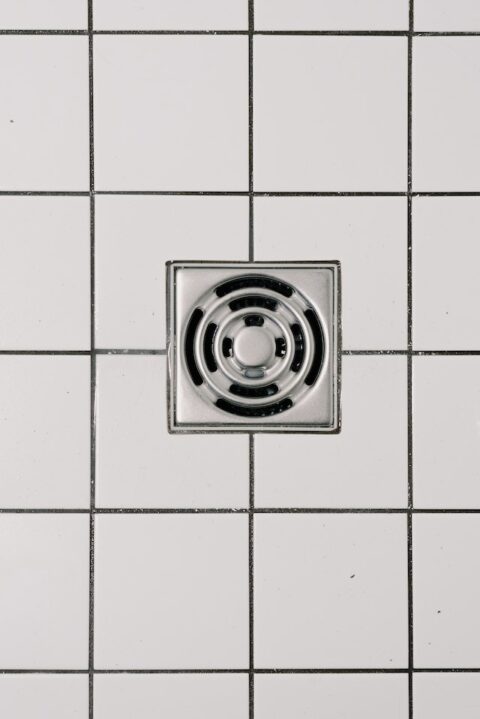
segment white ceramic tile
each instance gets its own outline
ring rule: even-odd
[[[296,716],[305,719],[316,719],[323,717],[334,719],[408,719],[408,689],[406,676],[399,675],[364,674],[360,675],[295,675],[257,675],[255,679],[255,719],[291,719]]]
[[[0,5],[0,29],[87,29],[87,0],[1,0]]]
[[[414,358],[413,371],[413,400],[414,474],[414,502],[417,507],[434,508],[480,508],[480,485],[479,481],[480,463],[480,356],[428,356]]]
[[[0,714],[9,719],[82,719],[88,716],[88,677],[80,675],[24,675],[0,675]]]
[[[248,28],[248,4],[243,0],[188,0],[133,0],[95,0],[94,7],[94,24],[96,29],[128,29],[199,30],[239,30]]]
[[[248,190],[248,56],[247,37],[229,36],[134,36],[95,37],[95,159],[97,189],[141,190]]]
[[[480,31],[480,5],[477,0],[455,0],[455,3],[450,0],[415,0],[415,29],[418,31]]]
[[[480,582],[478,572],[478,548],[480,541],[480,517],[476,515],[441,514],[437,515],[415,515],[413,530],[413,586],[415,667],[478,667],[480,663],[480,618],[478,610],[480,603]]]
[[[0,66],[9,70],[0,74],[0,93],[2,97],[0,151],[2,159],[0,167],[0,190],[88,190],[89,176],[88,50],[88,39],[84,37],[58,36],[1,36],[0,41]]]
[[[255,491],[257,507],[406,507],[407,497],[407,369],[405,357],[391,356],[345,356],[342,365],[342,429],[338,435],[317,437],[310,435],[257,435],[255,443],[255,461],[256,475]]]
[[[98,196],[96,202],[96,343],[98,347],[164,349],[166,344],[165,317],[165,261],[177,259],[247,260],[248,255],[248,198],[243,197],[127,196]]]
[[[97,668],[240,668],[248,666],[248,518],[244,515],[176,515],[97,516],[95,546],[95,664]]]
[[[255,199],[255,259],[262,260],[338,259],[341,263],[342,281],[342,342],[345,349],[401,349],[406,347],[407,267],[406,237],[407,210],[405,198],[337,197],[268,197]]]
[[[187,435],[175,436],[168,434],[166,423],[166,358],[162,356],[102,356],[97,359],[97,390],[96,497],[97,507],[244,507],[248,505],[249,472],[248,461],[248,439],[244,436],[223,436]]]
[[[89,529],[89,515],[29,514],[1,514],[0,519],[0,573],[2,577],[2,590],[0,594],[0,667],[7,669],[85,669],[88,663]]]
[[[477,191],[479,182],[478,171],[480,160],[480,141],[478,131],[480,120],[480,88],[478,82],[480,67],[480,37],[422,37],[414,39],[413,52],[413,171],[413,186],[416,191]]]
[[[405,37],[271,37],[255,36],[254,48],[254,179],[256,191],[400,191],[406,189],[407,167],[407,50]]]
[[[414,675],[414,719],[450,719],[454,717],[458,719],[477,719],[479,714],[480,700],[480,675],[471,673],[423,673]]]
[[[0,506],[12,508],[52,508],[67,507],[74,508],[89,507],[90,483],[90,362],[88,357],[62,356],[7,356],[0,356],[0,405],[1,409],[0,436]]]
[[[59,350],[86,349],[90,348],[90,218],[88,197],[0,197],[0,324],[2,328],[0,343],[1,349],[55,349]]]
[[[408,28],[408,0],[325,0],[321,2],[317,0],[296,0],[295,4],[287,0],[255,0],[255,26],[257,30],[263,29],[278,30],[399,30]]]
[[[136,716],[145,719],[157,719],[162,716],[171,719],[224,719],[248,719],[248,678],[244,675],[215,675],[211,674],[195,675],[97,675],[95,681],[95,719],[131,719]]]
[[[480,350],[480,325],[478,321],[478,306],[480,302],[480,285],[478,281],[478,268],[480,257],[478,238],[480,231],[480,197],[426,197],[415,198],[413,208],[413,325],[415,349],[439,349]]]
[[[332,668],[403,667],[407,661],[407,581],[406,518],[399,515],[379,515],[345,514],[338,515],[264,514],[255,516],[255,666],[289,668],[322,667]]]

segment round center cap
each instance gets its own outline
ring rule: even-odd
[[[268,365],[275,353],[275,342],[273,337],[269,331],[262,327],[251,326],[242,328],[234,340],[234,354],[239,363],[245,367],[260,367]]]

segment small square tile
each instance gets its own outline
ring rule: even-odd
[[[171,719],[224,719],[248,719],[248,679],[245,675],[181,674],[168,675],[97,675],[95,679],[95,690],[94,695],[96,719],[130,719],[141,716],[141,719],[157,719],[162,716]]]
[[[478,308],[480,301],[480,288],[477,269],[480,261],[478,238],[480,231],[480,197],[424,197],[413,199],[413,319],[414,348],[418,350],[480,350],[480,325],[478,321]]]
[[[0,348],[7,349],[77,350],[90,348],[90,219],[88,198],[78,197],[0,197],[0,314],[2,329]]]
[[[94,7],[94,25],[96,29],[167,30],[243,30],[248,29],[248,4],[243,0],[204,0],[200,2],[189,0],[141,0],[121,0],[95,0]]]
[[[340,427],[339,404],[340,267],[338,261],[282,263],[213,263],[176,261],[168,264],[168,428],[171,433],[207,432],[338,432]]]
[[[403,667],[407,662],[407,581],[406,520],[404,516],[348,514],[333,515],[287,514],[264,514],[255,516],[255,666],[261,668],[306,668]]]
[[[407,173],[407,39],[396,37],[272,37],[255,36],[254,48],[254,181],[256,191],[401,191],[406,189]]]
[[[248,518],[244,515],[176,515],[123,516],[96,516],[95,601],[95,667],[100,668],[134,668],[141,669],[164,668],[245,668],[248,664]]]
[[[100,356],[97,360],[97,394],[98,402],[96,456],[97,462],[96,485],[96,502],[99,507],[248,507],[249,476],[248,453],[248,441],[246,437],[225,436],[220,443],[216,438],[203,435],[175,436],[168,434],[166,423],[166,357]]]
[[[242,197],[132,196],[97,196],[96,205],[96,345],[105,348],[164,349],[166,345],[165,308],[165,262],[179,257],[206,260],[248,260],[248,235],[249,229],[248,198]]]
[[[408,0],[324,0],[320,2],[316,0],[296,0],[295,4],[287,0],[255,0],[255,26],[257,30],[357,30],[395,30],[408,29]]]
[[[415,0],[415,30],[420,31],[480,31],[480,6],[477,0],[457,0],[453,3],[449,0]]]
[[[89,515],[29,514],[1,514],[0,519],[0,574],[4,579],[0,596],[0,666],[4,669],[85,669],[88,665],[89,532]]]
[[[9,73],[3,73],[0,82],[2,105],[0,120],[2,124],[2,160],[0,168],[0,190],[75,191],[89,189],[89,135],[88,38],[67,36],[1,36],[0,41],[0,66],[9,68]]]
[[[89,508],[90,494],[90,362],[88,357],[62,356],[7,356],[0,356],[0,404],[1,408],[0,441],[0,506],[11,508]]]
[[[338,259],[342,264],[342,344],[345,349],[406,349],[407,335],[406,309],[407,267],[407,207],[405,198],[339,197],[261,197],[255,199],[255,259],[262,260]]]
[[[415,719],[450,719],[454,716],[458,719],[478,719],[479,709],[480,683],[480,675],[476,673],[465,673],[423,673],[414,675],[414,689],[413,700],[415,711]]]
[[[2,0],[0,7],[0,29],[67,29],[86,29],[88,24],[87,13],[87,0]]]
[[[480,356],[428,356],[413,358],[413,378],[414,502],[416,507],[431,508],[480,508],[480,488],[479,484],[480,456],[479,430],[480,424]]]
[[[383,719],[408,719],[408,687],[406,677],[399,674],[326,675],[297,674],[293,675],[257,675],[255,679],[255,719],[291,719],[296,716],[305,719],[317,719],[324,716],[330,719]]]
[[[325,437],[305,436],[257,436],[255,440],[256,504],[261,507],[401,507],[407,504],[407,367],[406,357],[388,356],[345,356],[342,365],[342,429],[339,435]]]
[[[429,515],[414,516],[413,535],[413,569],[414,645],[415,667],[427,667],[472,668],[480,666],[480,619],[478,609],[480,602],[480,583],[477,569],[480,538],[480,517],[476,515],[445,514]]]
[[[480,92],[478,82],[480,67],[480,37],[419,37],[414,39],[413,52],[413,185],[415,190],[429,192],[477,191],[479,182],[480,146],[478,127],[480,123]]]
[[[104,36],[95,38],[95,161],[97,190],[204,190],[235,191],[248,189],[248,46],[246,37],[201,35],[133,36]]]
[[[0,676],[0,715],[9,719],[65,719],[82,719],[88,716],[88,677],[80,675],[51,675],[45,674],[39,675],[5,674]]]

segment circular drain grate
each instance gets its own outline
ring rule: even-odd
[[[220,409],[236,416],[253,418],[273,416],[288,410],[302,398],[316,382],[321,372],[325,351],[324,335],[319,317],[302,294],[288,284],[273,277],[249,274],[233,278],[215,287],[202,297],[189,317],[184,338],[185,361],[190,377],[200,392]]]

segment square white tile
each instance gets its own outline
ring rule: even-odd
[[[399,37],[272,37],[256,36],[254,44],[254,181],[256,191],[401,191],[406,189],[407,171],[407,39]]]
[[[432,668],[449,667],[471,668],[480,666],[480,619],[478,609],[480,602],[480,580],[476,568],[478,564],[478,548],[480,541],[480,517],[476,515],[441,514],[437,515],[415,515],[413,527],[413,580],[414,652],[415,666]]]
[[[102,507],[188,507],[217,507],[235,508],[248,506],[249,474],[247,437],[227,435],[221,438],[202,435],[174,436],[167,433],[166,358],[162,356],[99,356],[97,360],[97,384],[96,505]]]
[[[288,0],[255,0],[255,29],[278,30],[394,30],[408,29],[408,0],[325,0],[321,2],[317,0],[296,0],[295,4]]]
[[[165,261],[178,259],[246,260],[248,256],[248,197],[126,196],[98,196],[96,202],[96,345],[105,348],[164,349],[166,345],[165,308]]]
[[[97,36],[94,43],[95,81],[95,152],[96,186],[98,190],[154,190],[235,191],[248,189],[248,49],[246,37],[224,36],[148,36],[135,35],[131,36]]]
[[[248,719],[248,677],[240,674],[235,675],[207,674],[199,675],[187,674],[160,675],[97,675],[95,679],[94,702],[96,719],[131,719],[136,716],[145,719],[157,719],[162,716],[171,719],[224,719]]]
[[[0,356],[0,404],[2,408],[0,428],[0,506],[8,508],[89,508],[90,495],[90,362],[88,357],[62,356],[7,356]]]
[[[0,66],[10,70],[0,77],[0,91],[2,99],[2,131],[0,177],[0,190],[75,191],[89,189],[89,176],[88,39],[84,37],[60,36],[1,36],[0,41]]]
[[[407,271],[407,207],[405,198],[337,197],[269,197],[255,199],[255,260],[340,260],[342,272],[342,341],[344,349],[402,349],[406,347]]]
[[[0,667],[7,669],[85,669],[88,665],[89,533],[89,515],[31,514],[1,514],[0,519],[0,573],[3,578],[0,596]]]
[[[305,719],[317,719],[324,716],[332,719],[408,719],[408,689],[406,677],[399,674],[373,674],[327,675],[298,674],[294,675],[257,675],[255,679],[255,719],[291,719],[296,716]]]
[[[480,469],[480,356],[429,356],[413,358],[413,412],[414,502],[416,507],[433,508],[480,508],[480,484],[478,480]]]
[[[261,668],[309,668],[401,667],[407,664],[407,581],[406,518],[400,515],[343,514],[339,515],[282,514],[255,516],[255,666]]]
[[[0,715],[9,719],[65,719],[83,719],[88,716],[88,677],[83,675],[65,675],[45,674],[39,675],[5,674],[0,676]]]
[[[480,140],[478,132],[480,121],[480,91],[478,80],[480,69],[480,37],[416,37],[413,44],[413,190],[430,192],[477,191],[479,183],[478,167],[480,162]]]
[[[0,197],[0,323],[2,327],[0,345],[1,349],[50,350],[77,350],[90,348],[90,218],[88,197],[7,197]]]
[[[480,350],[480,324],[478,320],[478,306],[480,302],[480,285],[478,281],[478,267],[480,260],[480,248],[478,242],[480,230],[480,197],[421,197],[413,200],[413,318],[414,348],[418,350]]]
[[[86,29],[88,24],[87,15],[87,2],[83,0],[3,0],[0,4],[0,29],[7,29]]]
[[[258,435],[255,440],[255,464],[256,474],[255,491],[256,505],[262,507],[401,507],[407,504],[407,366],[405,357],[391,356],[345,356],[342,362],[342,429],[338,435],[318,437],[308,435],[288,436],[280,435],[272,436]]]
[[[477,0],[457,0],[453,3],[449,0],[415,0],[415,30],[420,31],[461,31],[480,31],[480,6]]]
[[[477,719],[479,711],[480,677],[479,673],[465,673],[423,673],[414,675],[414,696],[415,719],[450,719],[454,717],[458,719]]]
[[[248,666],[248,520],[246,515],[177,515],[121,516],[97,516],[95,545],[95,664],[97,668],[177,669],[198,668],[244,668]]]
[[[94,7],[94,28],[99,29],[110,30],[114,29],[151,30],[243,30],[248,29],[248,4],[243,0],[190,0],[135,0],[95,0]]]

